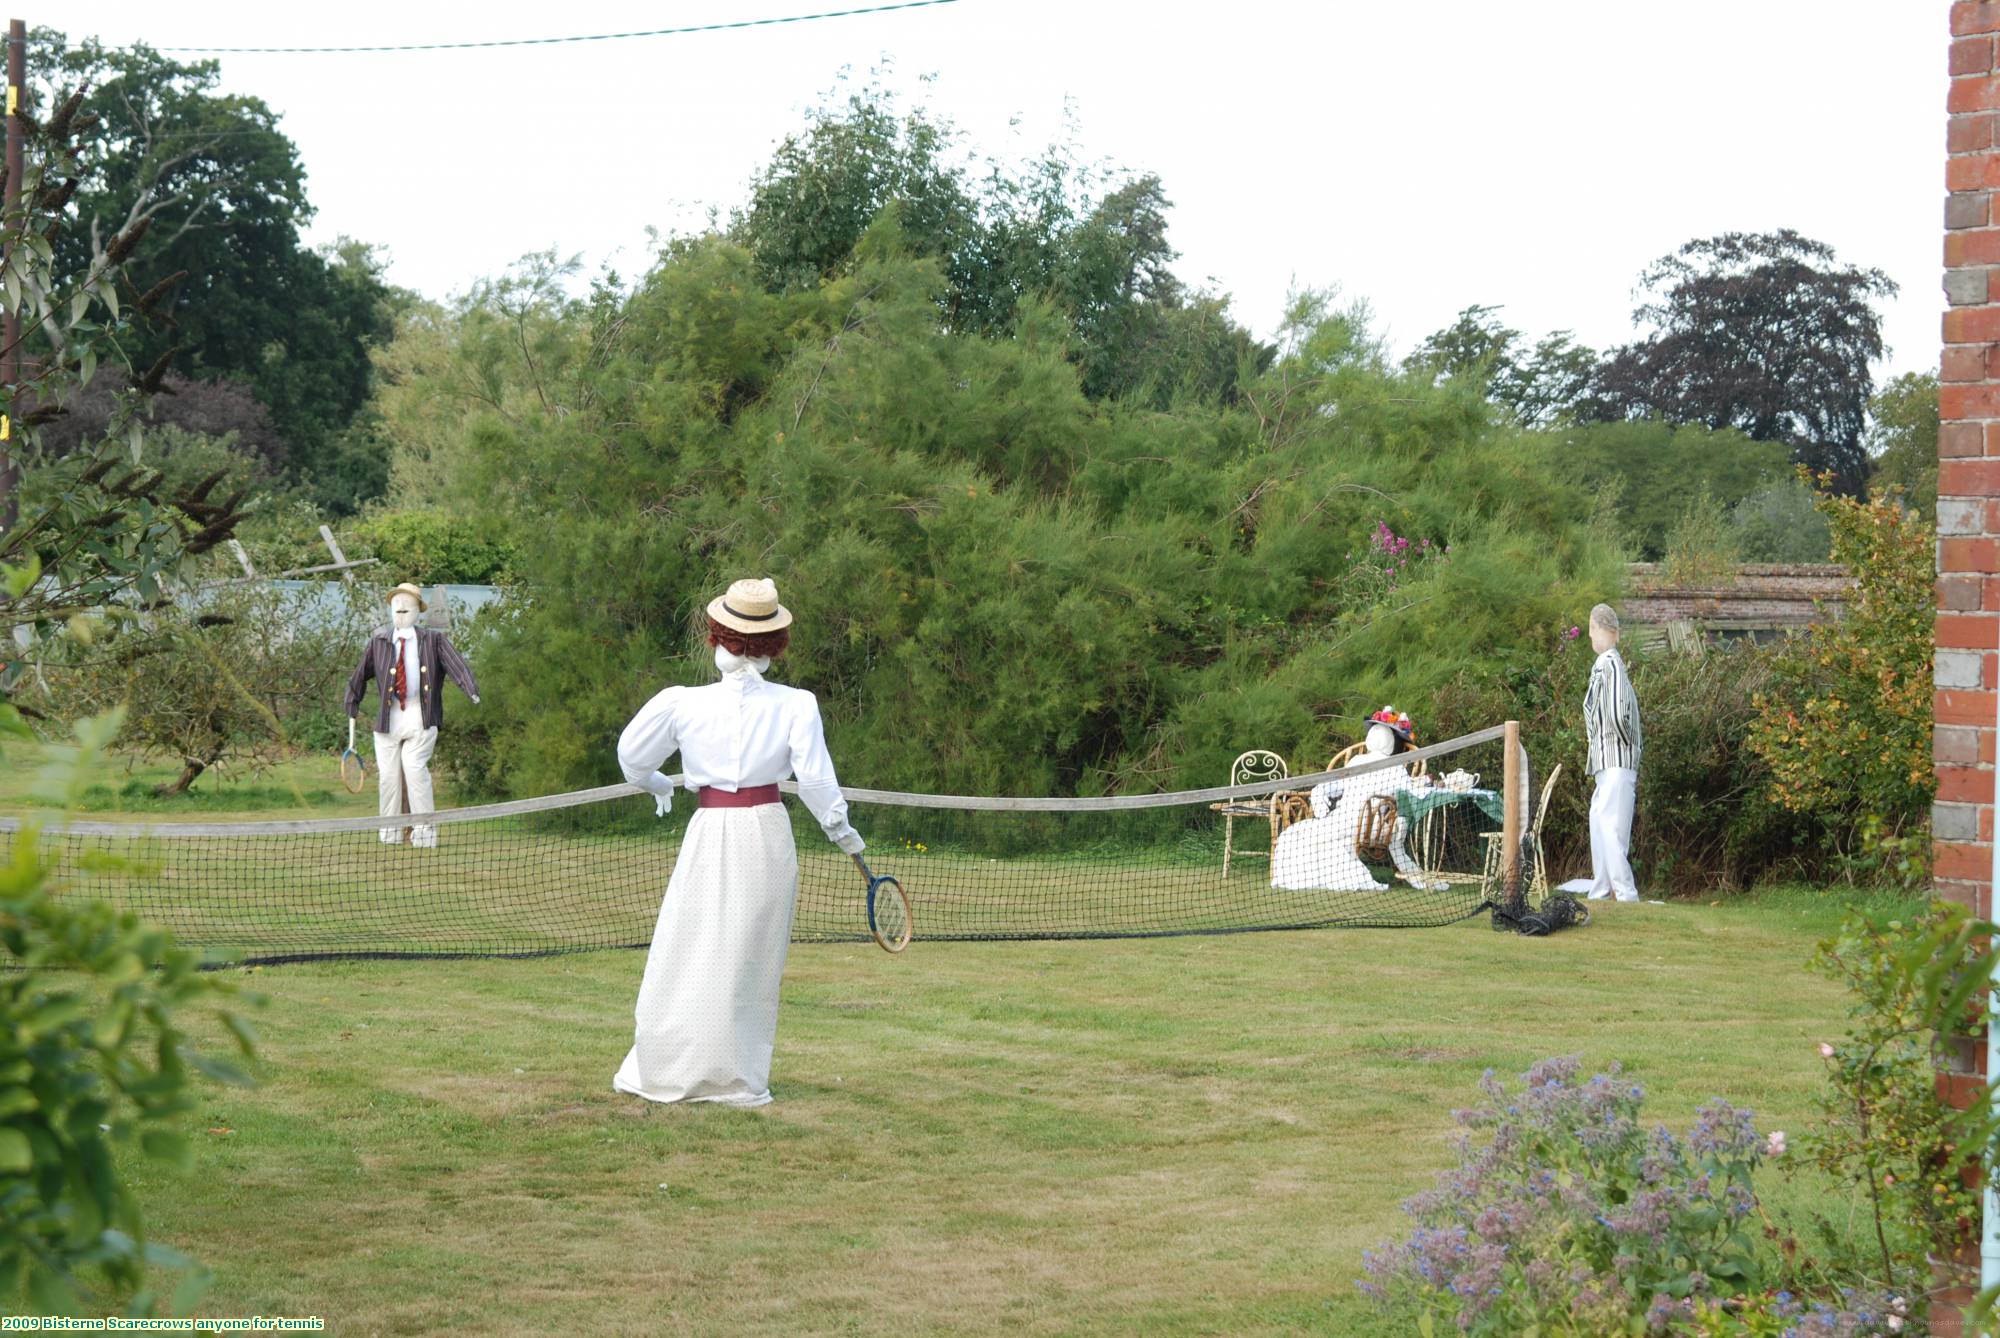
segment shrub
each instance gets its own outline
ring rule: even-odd
[[[1694,587],[1711,587],[1734,583],[1738,558],[1737,535],[1728,522],[1726,511],[1705,483],[1667,532],[1662,566],[1665,577],[1671,584]]]
[[[407,580],[421,584],[442,583],[486,584],[498,579],[516,555],[513,545],[496,538],[496,529],[431,508],[407,508],[374,512],[351,528],[357,547],[380,559],[384,584]]]
[[[1647,889],[1688,891],[1740,886],[1777,875],[1802,876],[1812,873],[1818,835],[1809,822],[1768,799],[1768,772],[1743,741],[1753,717],[1752,698],[1767,677],[1766,653],[1747,643],[1698,651],[1642,650],[1628,638],[1624,650],[1644,725],[1644,745],[1630,852],[1637,875]],[[1544,822],[1544,847],[1557,880],[1589,870],[1588,808],[1594,784],[1586,768],[1586,738],[1582,704],[1593,656],[1588,640],[1566,633],[1584,617],[1580,607],[1571,623],[1549,625],[1539,647],[1508,662],[1499,683],[1484,683],[1472,673],[1464,674],[1437,698],[1438,727],[1447,735],[1479,727],[1511,711],[1522,722],[1537,789],[1558,763],[1564,768]]]
[[[291,591],[259,584],[225,587],[171,603],[152,614],[137,632],[70,656],[44,674],[58,717],[126,707],[125,746],[181,763],[181,776],[159,789],[163,795],[182,791],[210,768],[239,767],[255,773],[302,744],[323,747],[344,736],[344,718],[330,727],[326,717],[340,708],[341,692],[376,606],[360,587],[320,586],[345,596],[345,603],[331,605],[315,597],[315,590]]]
[[[1828,562],[1832,542],[1825,517],[1818,513],[1814,491],[1795,477],[1777,480],[1738,502],[1728,513],[1739,561],[1795,564]]]
[[[1770,681],[1757,696],[1748,742],[1769,771],[1772,800],[1817,824],[1834,851],[1858,870],[1915,884],[1926,879],[1927,823],[1935,787],[1932,753],[1934,526],[1881,495],[1865,502],[1826,493],[1815,504],[1830,526],[1835,560],[1847,565],[1857,582],[1844,618],[1813,626],[1772,658]]]
[[[1863,1192],[1873,1232],[1860,1248],[1872,1271],[1894,1286],[1918,1291],[1929,1281],[1928,1257],[1947,1259],[1976,1240],[1981,1216],[1976,1174],[1997,1126],[1991,1093],[1982,1083],[1968,1108],[1957,1109],[1940,1094],[1934,1077],[1952,1045],[1978,1035],[1989,1012],[1985,992],[1994,964],[1986,941],[1995,926],[1939,901],[1920,917],[1851,912],[1836,934],[1820,943],[1811,965],[1848,986],[1851,1002],[1849,1032],[1836,1043],[1820,1043],[1830,1084],[1819,1099],[1820,1119],[1801,1146],[1815,1166]]]
[[[1460,1138],[1458,1166],[1404,1206],[1418,1224],[1408,1237],[1365,1255],[1363,1290],[1424,1335],[1448,1329],[1472,1335],[1575,1334],[1863,1334],[1897,1303],[1861,1297],[1804,1301],[1781,1287],[1796,1286],[1784,1253],[1765,1248],[1766,1219],[1754,1190],[1754,1171],[1767,1157],[1784,1153],[1783,1133],[1759,1137],[1750,1113],[1719,1099],[1706,1103],[1685,1138],[1639,1123],[1644,1091],[1614,1067],[1584,1080],[1575,1057],[1540,1061],[1523,1075],[1521,1091],[1512,1093],[1489,1072],[1481,1082],[1485,1103],[1454,1114],[1462,1126],[1489,1136]],[[1785,1321],[1783,1327],[1757,1325],[1759,1315]]]
[[[145,1238],[140,1207],[119,1166],[119,1148],[135,1144],[147,1156],[185,1165],[189,1152],[176,1126],[193,1105],[190,1070],[227,1082],[246,1082],[241,1071],[190,1046],[179,1018],[190,1007],[214,1007],[246,1057],[254,1055],[252,1031],[229,1004],[263,1002],[224,977],[200,970],[200,957],[126,912],[69,895],[31,826],[15,836],[10,860],[0,865],[0,1189],[0,1307],[11,1313],[152,1313],[160,1300],[142,1286],[149,1266],[181,1270],[187,1277],[170,1304],[177,1311],[191,1306],[207,1278],[190,1260]],[[115,714],[76,722],[79,754],[62,772],[63,795],[72,804],[95,757],[119,727]]]

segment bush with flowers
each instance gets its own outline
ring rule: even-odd
[[[1982,1154],[2000,1132],[1989,1089],[1980,1084],[1963,1110],[1943,1098],[1935,1078],[1950,1050],[1978,1035],[1987,1019],[1993,924],[1939,901],[1926,914],[1899,917],[1856,910],[1820,945],[1811,965],[1846,984],[1852,1000],[1850,1029],[1837,1041],[1819,1043],[1830,1083],[1819,1099],[1820,1117],[1801,1145],[1809,1164],[1856,1190],[1866,1212],[1864,1238],[1851,1246],[1835,1223],[1820,1223],[1830,1250],[1847,1250],[1855,1269],[1904,1290],[1969,1283],[1980,1217],[1977,1174]]]
[[[1371,604],[1413,583],[1428,570],[1449,561],[1450,545],[1429,538],[1400,535],[1384,520],[1378,519],[1366,545],[1359,551],[1350,551],[1345,555],[1348,566],[1343,582],[1346,592],[1358,606]]]
[[[1461,1138],[1459,1164],[1404,1207],[1418,1224],[1408,1238],[1367,1254],[1362,1289],[1421,1334],[1452,1330],[1473,1335],[1778,1335],[1829,1338],[1900,1332],[1912,1307],[1900,1297],[1841,1290],[1824,1276],[1814,1277],[1795,1249],[1769,1247],[1782,1233],[1765,1217],[1752,1178],[1759,1164],[1786,1151],[1783,1133],[1759,1136],[1749,1112],[1718,1099],[1704,1105],[1686,1137],[1640,1123],[1644,1090],[1614,1067],[1585,1079],[1576,1057],[1543,1060],[1528,1070],[1515,1092],[1488,1073],[1482,1081],[1485,1103],[1455,1115],[1470,1132]]]
[[[1932,748],[1935,527],[1887,495],[1861,501],[1822,491],[1815,505],[1831,530],[1834,560],[1847,565],[1857,581],[1844,618],[1816,625],[1772,658],[1770,682],[1754,699],[1756,714],[1747,742],[1771,773],[1770,796],[1789,810],[1811,817],[1852,870],[1911,887],[1928,881],[1929,813],[1935,789]]]

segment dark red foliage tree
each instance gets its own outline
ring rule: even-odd
[[[1601,367],[1586,414],[1603,419],[1654,418],[1738,429],[1755,439],[1785,442],[1797,463],[1835,475],[1842,490],[1857,493],[1866,478],[1867,460],[1860,441],[1873,385],[1870,364],[1885,353],[1876,301],[1895,295],[1898,286],[1880,270],[1839,265],[1832,247],[1788,229],[1770,233],[1730,233],[1693,241],[1654,263],[1641,276],[1635,320],[1654,333],[1611,352]]]

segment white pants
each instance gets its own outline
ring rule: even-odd
[[[438,734],[437,727],[422,728],[416,711],[392,713],[396,716],[408,715],[409,720],[392,719],[391,733],[373,733],[378,779],[379,815],[383,817],[434,812],[433,787],[428,768]],[[410,828],[412,846],[433,848],[437,843],[435,825],[417,825]],[[393,845],[401,841],[403,827],[380,829],[380,841]]]
[[[1636,901],[1640,899],[1628,855],[1636,794],[1636,770],[1608,767],[1597,773],[1588,815],[1592,862],[1591,900],[1614,896],[1621,901]]]

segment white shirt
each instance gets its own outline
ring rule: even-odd
[[[690,789],[715,787],[735,792],[796,776],[800,797],[832,842],[848,853],[860,853],[866,846],[848,822],[845,802],[826,746],[817,700],[810,692],[765,681],[753,664],[741,663],[717,683],[699,687],[673,686],[658,693],[634,716],[620,737],[617,756],[627,781],[656,795],[670,795],[675,782],[657,769],[677,749],[682,756],[683,783]]]

